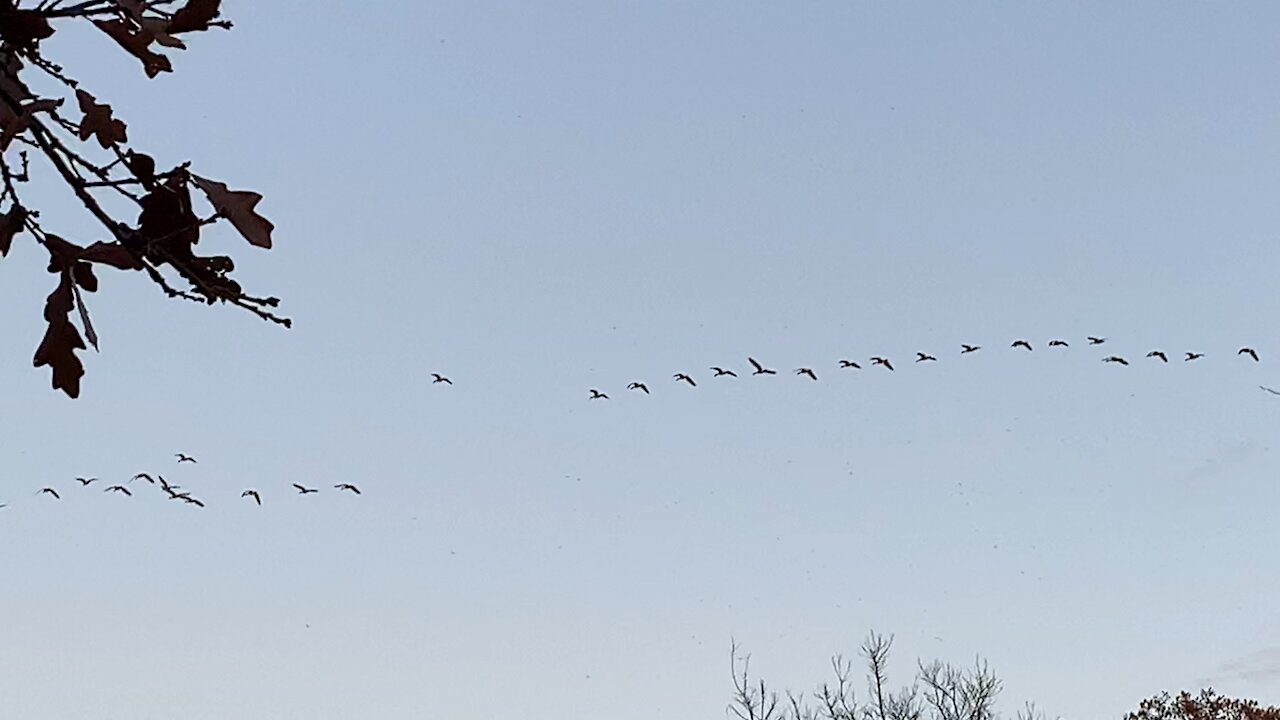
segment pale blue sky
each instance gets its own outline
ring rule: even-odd
[[[297,326],[287,333],[234,310],[166,301],[143,278],[108,272],[90,308],[102,339],[77,402],[48,390],[48,371],[30,368],[50,281],[40,249],[23,240],[0,264],[0,392],[8,417],[0,447],[1,698],[12,717],[149,719],[720,717],[729,695],[728,644],[736,636],[771,682],[808,690],[872,628],[898,634],[898,678],[922,655],[965,663],[980,652],[1006,680],[1006,709],[1030,699],[1068,718],[1117,717],[1144,696],[1211,678],[1221,689],[1280,703],[1280,574],[1273,559],[1280,488],[1271,447],[1280,401],[1256,386],[1280,381],[1274,283],[1280,159],[1280,9],[1269,3],[606,3],[226,2],[235,31],[196,36],[171,75],[151,81],[105,37],[64,27],[46,48],[115,108],[140,150],[266,197],[259,209],[276,224],[276,249],[263,253],[226,230],[206,242],[232,250],[247,289],[280,295]],[[76,474],[121,480],[141,470],[165,472],[210,502],[206,511],[73,488]],[[102,233],[47,185],[45,227],[77,241]],[[325,487],[355,480],[365,496],[291,496],[293,480]],[[836,372],[836,359],[890,355],[899,371]],[[1084,335],[1101,333],[1132,367],[1104,366]],[[1209,353],[1197,364],[1140,361],[1150,348]],[[776,378],[745,378],[748,353],[781,370]],[[733,366],[744,378],[712,382],[710,364]],[[61,504],[31,494],[44,484],[66,489]],[[263,490],[261,510],[237,498],[245,486]],[[169,467],[179,449],[200,457],[199,466]],[[1257,366],[1233,355],[1245,343],[1264,354]],[[917,349],[940,356],[937,365],[912,366]],[[789,374],[801,364],[818,370],[818,384]],[[1007,348],[1017,336],[1036,341],[1034,354]],[[430,370],[450,375],[454,387],[429,386]],[[675,385],[674,371],[694,373],[697,389]],[[651,398],[624,391],[636,379],[650,383]],[[1043,347],[1052,336],[1073,341],[1064,353]],[[591,386],[612,394],[609,403],[585,400]],[[960,359],[961,341],[986,348]]]

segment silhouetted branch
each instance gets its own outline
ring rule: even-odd
[[[75,398],[83,369],[74,353],[84,347],[67,313],[76,306],[86,336],[96,348],[96,338],[81,294],[98,290],[93,266],[109,265],[120,270],[142,271],[169,296],[208,304],[231,303],[265,320],[288,327],[292,322],[268,309],[280,305],[277,297],[250,295],[230,275],[235,265],[229,256],[199,256],[193,251],[203,227],[224,219],[253,245],[270,249],[273,225],[254,209],[263,196],[190,173],[186,161],[167,171],[157,169],[154,158],[129,148],[125,121],[115,117],[113,108],[90,93],[64,67],[41,54],[41,42],[55,33],[54,21],[87,21],[140,61],[148,78],[173,69],[165,51],[186,49],[182,34],[232,26],[220,18],[220,0],[80,0],[42,0],[36,4],[0,0],[0,255],[7,254],[16,235],[27,233],[50,252],[50,271],[60,273],[60,285],[46,302],[47,330],[34,362],[52,367],[55,386]],[[77,244],[44,231],[37,219],[40,212],[21,203],[18,185],[30,180],[27,148],[35,148],[112,241]],[[27,69],[47,75],[61,85],[67,97],[43,97],[33,92],[21,75]],[[128,199],[141,210],[136,221],[122,217],[94,194],[102,189]],[[214,209],[212,216],[201,220],[191,207],[191,188],[196,187]],[[191,284],[191,292],[175,288],[163,275],[164,264]],[[89,151],[94,143],[111,156],[108,163],[96,162]],[[19,166],[8,156],[15,144],[21,146]]]

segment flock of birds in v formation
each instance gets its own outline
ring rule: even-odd
[[[132,497],[135,492],[129,488],[135,481],[144,480],[148,485],[156,486],[172,500],[180,501],[185,504],[200,508],[206,507],[205,502],[191,495],[191,491],[183,491],[181,486],[169,483],[161,474],[138,473],[125,483],[106,486],[102,492]],[[55,487],[45,486],[35,492],[36,496],[47,496],[55,500],[62,500],[62,495]],[[240,497],[249,499],[258,506],[262,506],[262,495],[258,490],[250,488],[243,491]],[[360,495],[361,491],[356,485],[349,483],[340,483],[333,486],[337,491]],[[319,489],[305,486],[298,483],[291,483],[299,496],[320,493]],[[96,477],[76,477],[75,482],[79,483],[79,488],[86,489],[101,480]],[[183,453],[176,453],[177,463],[198,463],[195,458]],[[0,509],[6,508],[8,504],[0,503]]]
[[[752,369],[751,375],[778,375],[778,370],[767,367],[753,357],[747,357]],[[872,356],[869,360],[870,366],[880,366],[889,371],[895,370],[892,360],[883,356]],[[1144,357],[1166,364],[1170,362],[1168,354],[1161,349],[1152,349]],[[713,372],[713,378],[739,376],[734,370],[712,365],[709,370]],[[1131,365],[1129,361],[1121,355],[1109,354],[1102,358],[1101,362],[1125,366]],[[794,368],[794,374],[814,381],[818,380],[817,372],[811,367]],[[1256,363],[1261,359],[1254,348],[1246,346],[1238,349],[1235,355],[1247,357]],[[697,382],[689,373],[677,372],[671,377],[675,380],[696,388]],[[650,389],[645,382],[633,381],[626,386],[627,390],[650,395]],[[849,359],[840,359],[837,368],[845,370],[862,370],[862,364]],[[1024,339],[1017,339],[1011,343],[1010,348],[1030,352],[1034,349],[1030,342]],[[936,362],[939,358],[926,352],[917,352],[914,363]],[[609,395],[597,388],[590,388],[588,400],[609,400]],[[960,355],[973,354],[983,349],[981,345],[961,344]],[[1207,353],[1186,351],[1183,358],[1183,362],[1193,362],[1205,357]],[[432,384],[453,384],[451,379],[439,373],[432,373]],[[1053,339],[1046,344],[1051,348],[1068,348],[1070,343],[1061,339]],[[1090,346],[1099,346],[1106,343],[1106,337],[1088,336],[1087,341]],[[1280,391],[1264,386],[1259,386],[1264,390],[1280,396]]]
[[[171,484],[160,474],[137,473],[126,483],[106,486],[102,492],[132,496],[133,492],[129,487],[134,481],[143,480],[167,494],[170,499],[201,508],[206,504],[178,485]],[[753,369],[750,375],[778,375],[778,370],[767,367],[753,357],[747,357]],[[872,366],[880,366],[891,372],[895,369],[890,359],[883,356],[873,356],[868,360]],[[674,380],[696,388],[698,382],[686,372],[678,372],[672,375]],[[810,367],[794,368],[794,374],[815,381],[819,380],[816,371]],[[1163,363],[1169,363],[1168,355],[1163,350],[1155,349],[1146,353],[1145,357]],[[735,371],[718,366],[710,366],[714,377],[739,377]],[[1254,348],[1246,346],[1238,349],[1236,355],[1246,357],[1257,363],[1260,359]],[[257,489],[245,489],[240,498],[247,498],[262,506],[262,495]],[[1110,354],[1102,358],[1101,362],[1128,366],[1130,361],[1119,355]],[[841,358],[836,366],[841,369],[861,370],[864,366],[852,360]],[[336,491],[361,495],[359,487],[349,483],[334,484]],[[633,381],[626,386],[627,390],[650,394],[650,389],[645,382]],[[1011,342],[1010,348],[1033,352],[1032,344],[1023,338]],[[53,487],[47,486],[37,490],[36,495],[48,495],[55,500],[61,500],[61,494]],[[320,490],[297,483],[291,483],[298,495],[316,494]],[[915,363],[936,362],[939,358],[926,352],[916,352]],[[610,396],[596,388],[590,388],[588,400],[608,400]],[[1186,351],[1183,358],[1184,362],[1198,361],[1207,355],[1202,352]],[[964,355],[980,351],[983,346],[963,343],[959,354]],[[78,477],[74,480],[84,489],[100,480],[95,477]],[[432,373],[432,384],[453,384],[451,379],[439,373]],[[1069,342],[1056,338],[1046,343],[1050,348],[1069,347]],[[196,459],[183,453],[176,453],[177,463],[197,463]],[[1088,345],[1098,346],[1107,342],[1105,337],[1088,336]],[[1259,387],[1272,394],[1280,395],[1280,391],[1264,386]],[[0,509],[6,508],[7,504],[0,503]]]

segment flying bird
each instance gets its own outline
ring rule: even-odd
[[[1153,350],[1146,355],[1146,357],[1151,358],[1157,358],[1166,363],[1169,361],[1165,353],[1159,350]]]
[[[608,395],[599,391],[596,389],[590,389],[590,394],[589,400],[602,399],[609,399]]]
[[[104,490],[104,492],[124,493],[128,496],[132,495],[131,491],[127,488],[121,485],[112,485]]]
[[[60,496],[57,491],[52,488],[48,487],[44,487],[36,494],[48,494],[52,496],[56,499],[60,500]]]
[[[453,385],[452,381],[448,378],[438,373],[431,373],[433,379],[432,384],[444,383],[446,384]]]
[[[962,349],[961,354],[966,354],[975,352],[981,349],[981,346],[965,344],[962,344]]]
[[[736,373],[733,371],[724,369],[724,368],[713,366],[709,368],[715,372],[714,377],[726,376],[737,377]]]
[[[639,390],[643,391],[647,395],[651,393],[645,384],[640,382],[631,382],[627,387],[627,389],[632,390]]]
[[[753,358],[748,356],[749,363],[755,368],[753,375],[776,375],[776,370],[766,368]]]
[[[1238,355],[1248,355],[1256,362],[1260,361],[1259,360],[1257,353],[1255,350],[1249,347],[1243,347],[1238,350]]]
[[[179,493],[169,489],[170,500],[186,500],[191,497],[189,491]]]
[[[151,484],[155,484],[155,480],[147,473],[139,473],[132,477],[128,482],[132,482],[139,479],[144,479]]]
[[[1106,341],[1106,337],[1100,337],[1088,336],[1088,341],[1090,345],[1098,345],[1102,344]]]
[[[250,497],[256,502],[259,507],[262,503],[259,493],[255,490],[250,489],[244,491],[241,496],[242,498],[246,497]]]
[[[839,367],[843,368],[862,369],[860,365],[853,361],[846,359],[841,359],[839,362]]]
[[[810,368],[804,367],[795,369],[795,374],[800,375],[806,375],[812,379],[812,380],[817,381],[817,377],[814,371]]]
[[[205,504],[201,501],[188,495],[182,498],[186,503],[195,505],[199,507],[204,508]]]
[[[89,478],[77,477],[76,481],[80,483],[82,487],[86,487],[99,479],[96,477]]]
[[[1020,339],[1013,342],[1010,347],[1015,348],[1022,347],[1028,351],[1032,351],[1033,349],[1029,342],[1023,339]]]
[[[361,495],[361,491],[354,485],[347,483],[342,483],[334,486],[337,489],[341,491],[349,491],[357,495]]]
[[[1205,353],[1186,352],[1184,361],[1192,361],[1204,357]]]
[[[296,488],[299,492],[299,494],[306,495],[304,494],[318,493],[318,489],[308,488],[303,486],[297,483],[293,483],[292,486]]]
[[[917,358],[914,362],[936,361],[937,358],[922,352],[917,352]]]
[[[177,485],[170,485],[162,476],[158,475],[160,485],[164,491],[169,493],[172,495],[174,491],[181,487]]]
[[[197,463],[196,459],[182,453],[176,453],[177,461],[179,464],[184,462]]]
[[[1265,391],[1274,395],[1280,395],[1280,391],[1275,390],[1269,387],[1260,385],[1259,387]]]
[[[1128,361],[1121,357],[1112,355],[1105,358],[1103,358],[1102,362],[1109,363],[1116,363],[1127,366],[1129,364]]]
[[[1063,340],[1059,339],[1056,339],[1049,341],[1048,346],[1051,347],[1069,347],[1069,343]]]
[[[871,358],[872,365],[880,365],[885,367],[892,372],[894,369],[889,359],[882,357],[876,356]]]
[[[688,375],[684,373],[677,373],[672,376],[677,381],[682,381],[688,383],[691,387],[696,387],[696,382]]]

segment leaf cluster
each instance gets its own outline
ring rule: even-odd
[[[208,303],[230,303],[288,328],[292,321],[275,314],[278,298],[250,296],[231,275],[236,266],[229,255],[200,255],[196,250],[204,228],[225,220],[253,246],[270,249],[274,225],[256,211],[262,195],[195,174],[187,161],[162,170],[155,159],[130,144],[127,122],[41,51],[61,22],[88,21],[141,63],[148,78],[174,70],[166,51],[187,49],[186,35],[213,29],[231,29],[231,23],[220,18],[221,0],[46,0],[28,8],[18,0],[0,0],[0,258],[8,254],[19,236],[28,235],[49,253],[48,272],[57,276],[57,284],[45,303],[46,332],[33,357],[35,367],[51,367],[53,387],[77,398],[85,368],[77,353],[86,349],[85,340],[96,349],[99,341],[82,298],[98,290],[97,265],[142,273],[168,296]],[[31,181],[31,158],[43,161],[101,226],[107,238],[79,244],[46,230],[39,210],[23,202],[20,189]],[[61,92],[35,92],[34,74],[51,80]],[[189,285],[178,290],[167,277],[174,274]],[[208,209],[201,211],[193,199],[193,187]],[[73,310],[78,310],[79,328],[73,321]]]

